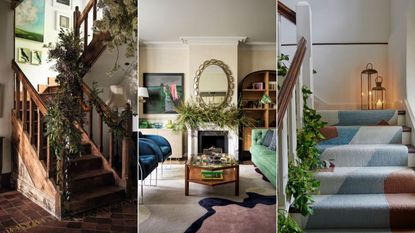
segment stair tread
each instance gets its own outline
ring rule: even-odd
[[[314,199],[317,204],[314,205],[314,208],[329,208],[333,210],[336,209],[343,209],[349,207],[353,207],[354,210],[361,209],[373,209],[377,207],[381,207],[385,206],[388,202],[384,199],[386,195],[393,198],[397,199],[406,200],[405,203],[407,205],[401,205],[401,208],[405,208],[415,209],[415,193],[394,193],[390,194],[337,194],[333,195],[331,194],[313,195]],[[376,198],[383,201],[373,201],[372,198]],[[332,205],[332,203],[336,203],[336,205]],[[409,199],[412,201],[407,201]]]
[[[71,161],[73,162],[77,162],[84,161],[88,160],[101,159],[100,157],[90,154],[86,154],[88,155],[83,155],[75,158]]]
[[[94,198],[103,196],[122,191],[124,191],[124,188],[120,186],[112,185],[106,185],[108,186],[104,186],[91,190],[89,189],[84,191],[84,192],[79,193],[75,193],[73,194],[71,202],[73,203],[75,202],[79,202],[89,200]]]
[[[112,174],[112,172],[104,169],[93,169],[95,170],[91,170],[83,172],[79,172],[75,175],[72,177],[73,181],[81,180],[95,177],[105,175]]]

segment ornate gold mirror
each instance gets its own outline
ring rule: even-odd
[[[199,104],[203,106],[212,105],[218,107],[226,107],[230,102],[232,98],[234,86],[233,81],[233,77],[231,72],[229,68],[226,64],[219,60],[211,59],[212,60],[205,61],[199,68],[194,79],[194,93]]]

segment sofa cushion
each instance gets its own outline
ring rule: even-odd
[[[271,130],[267,130],[267,132],[266,133],[263,141],[262,144],[263,145],[267,147],[271,144],[271,142],[273,135],[273,131]]]
[[[271,150],[276,151],[276,143],[277,137],[276,139],[277,135],[277,131],[274,131],[271,141],[270,145],[267,147]]]

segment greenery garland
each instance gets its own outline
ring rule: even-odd
[[[226,108],[218,107],[211,105],[206,106],[202,107],[194,101],[189,102],[182,102],[178,104],[175,108],[178,114],[178,116],[175,121],[175,130],[179,130],[196,129],[200,127],[204,127],[207,123],[208,124],[212,123],[217,125],[221,128],[227,127],[236,133],[241,126],[252,127],[254,126],[254,120],[248,117],[243,113],[241,109],[233,105]]]
[[[47,128],[47,134],[49,137],[52,155],[56,156],[57,160],[57,184],[62,187],[62,191],[66,200],[70,199],[69,184],[69,180],[68,168],[72,156],[79,155],[81,150],[82,133],[78,125],[84,121],[84,113],[83,109],[84,103],[81,90],[82,76],[86,70],[82,62],[78,62],[83,51],[82,41],[74,35],[73,31],[68,31],[60,30],[58,37],[58,42],[53,46],[49,43],[49,61],[54,60],[56,63],[53,68],[59,73],[56,77],[56,80],[59,85],[58,91],[52,96],[52,100],[48,104],[48,111],[45,117]],[[64,162],[66,170],[61,169]],[[64,175],[67,181],[63,183]],[[64,159],[63,163],[59,162]]]
[[[324,127],[327,123],[321,121],[321,116],[316,111],[307,105],[307,101],[312,92],[307,87],[303,87],[302,89],[304,105],[303,106],[303,112],[304,116],[303,121],[303,128],[297,131],[297,154],[298,160],[289,162],[288,177],[288,181],[286,189],[286,194],[294,197],[293,207],[297,210],[304,216],[313,215],[313,210],[311,206],[314,202],[312,195],[317,191],[320,184],[313,175],[313,171],[321,167],[320,155],[316,147],[318,141],[324,139],[324,136],[320,133],[320,129]],[[279,211],[278,216],[279,224],[279,232],[303,232],[295,222],[288,219],[288,215]],[[283,229],[289,229],[286,231]]]
[[[97,6],[103,10],[103,15],[102,19],[96,21],[94,26],[96,31],[106,32],[110,32],[111,38],[107,43],[108,48],[112,49],[117,48],[125,44],[127,45],[126,57],[135,57],[137,53],[137,47],[138,17],[137,19],[138,13],[137,0],[99,0]],[[118,63],[118,55],[113,70],[113,72],[119,69],[120,65]]]

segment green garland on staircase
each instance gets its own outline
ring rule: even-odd
[[[65,200],[70,200],[69,178],[68,169],[72,157],[80,154],[81,148],[82,134],[78,124],[83,122],[84,116],[83,106],[85,106],[81,91],[82,75],[86,70],[79,59],[83,51],[82,40],[76,37],[72,31],[68,31],[60,30],[58,37],[58,42],[53,46],[49,43],[49,61],[55,61],[54,70],[59,73],[56,77],[56,80],[59,85],[59,89],[53,96],[47,107],[48,111],[45,117],[50,146],[52,149],[51,154],[57,157],[57,175],[56,180],[58,185],[62,190]],[[65,177],[66,182],[63,181]]]
[[[286,189],[287,196],[292,196],[294,199],[292,206],[304,216],[308,216],[313,214],[313,210],[311,206],[314,202],[312,195],[317,192],[320,185],[319,181],[313,176],[313,171],[322,167],[321,166],[320,155],[316,147],[318,141],[324,139],[324,136],[320,133],[320,129],[324,127],[327,123],[321,121],[321,116],[316,111],[307,105],[307,100],[312,93],[310,89],[306,87],[302,87],[303,99],[303,112],[304,116],[303,121],[303,128],[297,131],[297,154],[298,160],[289,162],[288,177],[288,181]],[[280,212],[278,212],[279,223],[278,221],[279,231],[277,232],[302,232],[299,226],[293,221],[289,220],[289,214]]]

